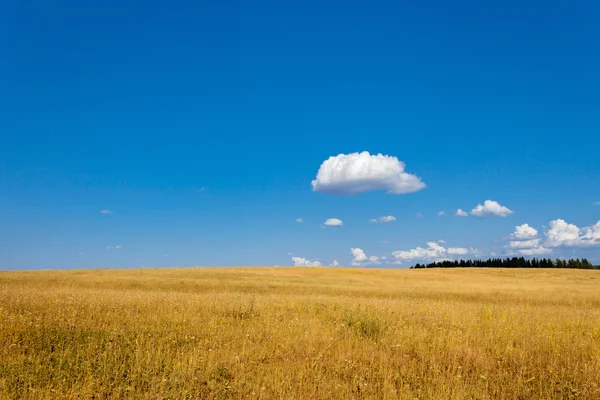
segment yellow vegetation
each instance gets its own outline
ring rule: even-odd
[[[180,399],[184,398],[375,399],[548,399],[563,398],[600,399],[600,271],[479,269],[389,270],[299,268],[184,269],[0,272],[0,399],[99,398]]]

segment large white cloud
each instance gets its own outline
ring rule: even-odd
[[[506,217],[514,213],[513,211],[506,207],[501,205],[497,202],[492,200],[486,200],[483,205],[479,204],[471,211],[471,214],[477,217],[492,217],[490,216]]]
[[[550,221],[549,228],[546,232],[546,237],[545,244],[549,247],[583,247],[600,246],[600,220],[595,225],[588,227],[580,228],[561,219]]]
[[[418,260],[435,261],[440,261],[447,260],[449,255],[465,255],[469,253],[469,250],[465,248],[446,248],[435,242],[427,242],[428,248],[419,247],[405,251],[394,251],[392,254],[397,261],[401,262]]]
[[[295,266],[322,266],[321,262],[317,261],[311,261],[305,258],[301,257],[292,257],[292,261],[293,261]]]
[[[325,226],[334,227],[339,227],[343,226],[343,221],[339,219],[335,218],[329,218],[331,219],[327,219],[324,223]]]
[[[378,265],[381,264],[381,260],[386,260],[383,256],[380,260],[380,258],[376,256],[367,257],[365,253],[362,249],[358,248],[351,248],[350,251],[353,257],[351,265],[355,266]]]
[[[351,195],[376,190],[383,190],[390,194],[400,194],[411,193],[427,188],[418,176],[405,172],[405,164],[396,157],[381,154],[373,155],[365,151],[360,153],[342,154],[330,157],[321,164],[316,177],[312,182],[313,191],[341,195]]]
[[[539,232],[535,229],[531,227],[526,223],[515,227],[515,231],[513,235],[515,238],[520,239],[531,239],[537,237],[538,233]]]

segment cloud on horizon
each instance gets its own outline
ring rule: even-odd
[[[312,266],[314,267],[323,265],[318,261],[311,261],[305,258],[301,257],[292,257],[292,261],[294,262],[294,266]]]
[[[438,243],[432,241],[427,243],[428,247],[426,248],[419,247],[405,251],[399,250],[392,253],[393,257],[399,262],[402,263],[408,261],[442,261],[452,259],[447,256],[460,255],[465,255],[476,250],[477,249],[455,248],[446,248]]]
[[[358,248],[351,248],[350,251],[353,257],[351,264],[353,266],[360,267],[370,265],[380,265],[382,262],[380,258],[376,256],[367,257],[365,253],[362,249]]]

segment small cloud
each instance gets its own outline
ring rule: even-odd
[[[445,240],[438,240],[438,243],[443,244],[447,243],[446,242]]]
[[[367,257],[363,250],[359,248],[351,248],[350,250],[353,257],[351,265],[354,266],[365,266],[373,264],[376,265],[382,264],[378,256],[373,256]]]
[[[439,211],[441,212],[438,212],[438,216],[444,216],[447,214],[443,211]]]
[[[339,267],[340,265],[340,263],[336,260],[334,260],[330,265],[330,266],[335,267]]]
[[[322,264],[318,261],[311,261],[305,258],[301,257],[292,257],[292,261],[293,261],[295,266],[321,266]]]
[[[423,217],[423,214],[419,212],[416,214],[416,217],[421,218]]]
[[[122,249],[122,246],[121,245],[118,245],[114,246],[107,246],[106,249],[109,250],[115,250]]]
[[[301,224],[304,222],[302,218],[297,218],[296,221],[296,223]]]
[[[506,217],[514,213],[513,211],[506,207],[501,205],[497,202],[492,200],[486,200],[483,205],[479,204],[471,211],[471,214],[477,217],[491,217],[495,216],[500,217]]]
[[[107,215],[113,214],[112,213],[112,211],[107,209],[102,209],[104,210],[100,210],[100,214]]]
[[[379,219],[372,219],[368,222],[372,223],[376,223],[378,222],[383,223],[387,223],[391,222],[396,221],[396,217],[391,215],[386,215],[388,216],[384,216],[377,218]]]
[[[469,215],[466,212],[461,209],[458,209],[455,214],[455,216],[462,217],[466,217]]]
[[[293,256],[295,254],[291,252],[288,253],[289,256]]]
[[[381,154],[373,155],[365,151],[360,153],[342,154],[331,157],[323,162],[318,170],[316,178],[311,182],[313,191],[337,195],[352,195],[375,190],[384,190],[389,194],[400,194],[411,193],[427,188],[418,176],[405,172],[405,164],[395,157]]]
[[[329,218],[331,219],[327,219],[324,223],[325,226],[334,227],[339,227],[343,226],[343,221],[339,219],[335,218]]]

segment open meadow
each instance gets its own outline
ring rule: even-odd
[[[281,399],[516,399],[600,399],[600,271],[550,269],[434,269],[424,270],[304,268],[192,268],[172,269],[0,272],[0,399],[105,398],[180,399],[184,398]]]

